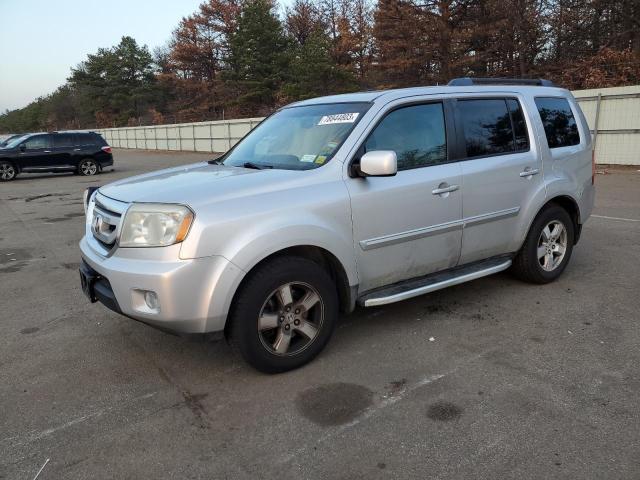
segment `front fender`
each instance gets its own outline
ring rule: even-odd
[[[244,234],[234,239],[224,253],[225,257],[244,270],[248,272],[264,259],[284,249],[299,246],[310,246],[322,248],[335,256],[343,266],[351,286],[358,284],[358,279],[351,238],[326,225],[318,223],[282,224],[264,225],[257,236],[254,228],[251,235]],[[307,222],[311,219],[307,218]]]
[[[355,286],[358,282],[357,272],[353,255],[353,246],[346,239],[327,227],[315,224],[308,223],[295,225],[263,225],[258,235],[254,226],[251,230],[251,234],[238,235],[227,242],[228,246],[222,255],[230,261],[230,266],[237,267],[230,269],[222,275],[219,283],[212,293],[211,309],[209,319],[208,331],[215,331],[223,328],[236,291],[248,273],[261,261],[278,252],[291,247],[302,246],[312,246],[321,248],[328,251],[335,256],[342,265],[347,276],[350,286]]]

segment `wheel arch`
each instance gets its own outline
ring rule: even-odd
[[[567,211],[572,220],[574,228],[574,245],[577,244],[581,234],[582,224],[580,208],[576,200],[567,195],[560,195],[551,199],[547,204],[552,203],[557,204]]]
[[[572,221],[574,229],[574,245],[577,244],[580,237],[582,226],[579,206],[577,201],[569,195],[565,194],[560,194],[549,199],[537,210],[536,214],[532,217],[526,230],[527,234],[530,230],[535,220],[546,207],[552,204],[557,205],[564,209],[569,215]]]
[[[356,292],[356,288],[351,286],[349,281],[349,277],[344,266],[337,256],[325,248],[315,245],[295,245],[280,249],[267,255],[252,266],[245,274],[235,290],[230,306],[230,310],[235,303],[235,297],[255,271],[267,262],[280,257],[288,256],[304,258],[312,261],[320,266],[328,273],[335,283],[338,295],[340,308],[342,312],[350,312],[355,308]]]

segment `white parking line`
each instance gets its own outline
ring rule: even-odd
[[[615,217],[607,216],[595,215],[591,215],[592,217],[610,220],[620,221],[633,222],[640,222],[640,219],[634,219]]]
[[[41,439],[49,436],[61,430],[63,430],[96,417],[99,417],[118,408],[143,400],[153,397],[158,392],[154,392],[139,396],[121,403],[117,408],[116,406],[104,408],[70,420],[60,425],[38,432],[31,432],[18,441],[14,442],[19,436],[10,437],[0,440],[0,444],[10,444],[10,447],[18,447]]]

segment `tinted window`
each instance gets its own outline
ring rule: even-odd
[[[76,141],[78,145],[94,145],[97,143],[93,135],[94,134],[86,133],[79,133],[77,134],[76,135]]]
[[[463,125],[467,157],[485,156],[515,151],[513,131],[509,112],[505,99],[485,99],[481,100],[458,100],[458,110]]]
[[[555,148],[580,144],[580,138],[574,116],[567,100],[563,98],[545,98],[541,97],[535,99],[543,124],[549,147]]]
[[[36,135],[31,137],[24,142],[24,144],[27,150],[40,149],[47,148],[49,145],[49,135]]]
[[[514,99],[507,99],[507,103],[511,116],[512,124],[514,132],[515,146],[516,151],[525,151],[529,149],[529,143],[527,129],[524,115],[518,100]]]
[[[408,169],[447,162],[446,138],[443,108],[442,103],[433,103],[402,108],[389,113],[375,129],[365,143],[365,151],[384,150],[392,150],[396,152],[398,163],[398,170]]]
[[[106,146],[108,145],[104,138],[99,134],[95,133],[93,133],[93,143],[100,146]]]
[[[54,147],[62,148],[66,148],[73,147],[75,144],[74,134],[54,134],[53,137]]]

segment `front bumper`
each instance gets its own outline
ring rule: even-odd
[[[94,287],[87,292],[87,287],[83,284],[83,290],[93,296],[91,301],[98,301],[112,310],[160,329],[181,334],[192,334],[216,332],[224,329],[232,298],[245,273],[223,257],[217,256],[185,260],[179,259],[179,246],[143,249],[130,248],[118,249],[110,257],[105,257],[91,247],[90,243],[85,236],[80,243],[82,257],[81,276],[84,268],[84,284],[88,278]],[[159,310],[151,313],[144,302],[144,291],[152,291],[158,296]]]

